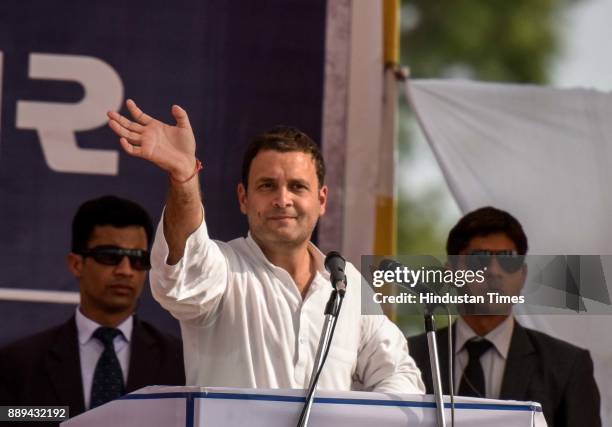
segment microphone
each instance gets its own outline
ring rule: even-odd
[[[344,258],[336,251],[332,251],[327,254],[324,264],[326,269],[330,274],[330,280],[334,289],[340,292],[345,292],[347,284],[346,275],[344,270],[346,262]]]
[[[297,426],[302,427],[308,426],[308,422],[314,399],[315,392],[321,373],[329,352],[337,323],[338,318],[345,294],[347,281],[344,269],[347,261],[337,252],[333,251],[327,254],[324,263],[326,269],[330,274],[330,280],[334,289],[332,290],[324,311],[325,321],[323,326],[310,380],[310,384]]]
[[[439,358],[437,347],[434,312],[437,307],[441,307],[447,310],[450,326],[450,312],[447,306],[441,302],[425,303],[424,319],[429,358],[429,364],[431,372],[431,377],[436,405],[436,417],[438,426],[445,426],[444,402],[443,401]],[[451,328],[449,326],[448,331],[449,343],[451,351],[448,352],[448,363],[450,374],[449,379],[451,394],[451,414],[454,426],[454,398],[452,393],[453,387],[452,376],[453,368],[453,348]],[[425,285],[422,278],[419,278],[405,288],[416,295],[429,294],[440,295],[435,290]],[[407,267],[396,261],[391,259],[383,259],[378,266],[378,271],[392,271],[397,275]],[[439,267],[432,268],[438,269]]]

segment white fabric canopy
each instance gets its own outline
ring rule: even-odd
[[[582,89],[565,90],[523,85],[477,83],[464,81],[417,80],[407,84],[407,92],[421,125],[455,198],[464,214],[487,204],[509,211],[522,223],[528,236],[531,254],[612,254],[612,193],[608,190],[612,179],[612,94]],[[599,316],[584,314],[545,316],[522,316],[521,322],[590,350],[595,362],[595,374],[602,396],[602,417],[605,425],[612,425],[612,404],[608,394],[612,387],[612,308],[611,315]],[[612,266],[604,265],[609,296],[611,292]],[[586,307],[596,302],[585,300]]]

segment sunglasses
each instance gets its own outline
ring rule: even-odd
[[[96,246],[96,247],[84,250],[79,254],[85,257],[92,257],[97,263],[110,266],[115,266],[122,262],[123,258],[127,256],[129,260],[131,267],[136,270],[148,270],[151,268],[150,259],[150,255],[147,250],[137,249],[127,249],[115,246]]]
[[[496,251],[480,250],[471,252],[467,255],[466,264],[467,269],[472,270],[482,270],[486,267],[488,268],[491,264],[494,257],[495,257],[500,267],[507,273],[514,273],[520,270],[524,264],[525,255],[519,255],[516,251],[508,250]]]

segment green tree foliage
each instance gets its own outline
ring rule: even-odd
[[[402,19],[406,23],[401,34],[402,62],[410,66],[413,77],[420,78],[444,77],[458,73],[479,80],[544,84],[548,82],[551,63],[559,52],[561,43],[559,35],[564,27],[560,25],[568,4],[576,2],[569,0],[450,0],[446,1],[430,0],[403,0],[402,5]]]

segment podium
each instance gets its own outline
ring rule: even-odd
[[[222,388],[189,386],[185,387],[149,386],[93,409],[62,423],[61,427],[105,427],[111,425],[115,427],[157,426],[164,427],[292,427],[296,426],[305,395],[304,390]],[[328,426],[341,427],[400,427],[412,426],[435,427],[435,404],[431,395],[391,394],[367,392],[340,392],[318,391],[312,410],[309,426],[316,427]],[[456,397],[455,402],[455,427],[487,427],[494,425],[509,427],[539,427],[547,426],[539,403]],[[446,409],[447,425],[450,426],[450,405],[446,395]]]

